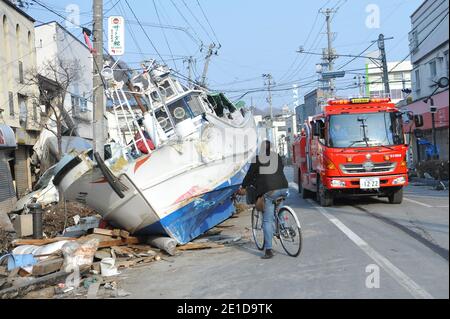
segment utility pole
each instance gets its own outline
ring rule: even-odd
[[[105,117],[104,119],[105,107],[104,88],[101,76],[101,72],[103,68],[103,0],[93,0],[93,49],[93,87],[94,116],[93,121],[93,151],[99,153],[102,159],[104,159],[104,146],[106,142]]]
[[[272,82],[273,78],[271,74],[263,74],[263,78],[267,79],[266,83],[265,81],[265,85],[267,85],[268,89],[268,96],[267,100],[269,104],[270,112],[270,119],[272,122],[273,118],[273,111],[272,98],[272,94],[271,90],[273,82],[272,84]]]
[[[206,84],[206,79],[210,61],[212,56],[214,53],[214,48],[216,47],[215,43],[211,44],[210,43],[208,50],[205,60],[204,70],[203,71],[201,83],[201,84],[204,88]]]
[[[356,82],[355,84],[358,86],[359,90],[359,94],[361,97],[365,95],[364,89],[365,85],[363,81],[361,80],[365,78],[365,77],[359,74],[353,78],[358,80],[357,84]]]
[[[331,29],[331,26],[332,14],[336,12],[335,10],[331,9],[327,8],[329,9],[319,11],[324,14],[326,18],[327,30],[327,35],[328,47],[326,51],[326,54],[324,54],[324,58],[327,62],[328,66],[328,71],[331,72],[334,70],[334,61],[337,57],[335,53],[335,49],[333,47],[333,33]],[[335,92],[335,83],[333,78],[332,77],[329,81],[329,91],[331,96],[333,96]]]
[[[390,97],[390,91],[389,78],[387,61],[385,47],[385,38],[383,34],[380,34],[378,40],[378,47],[380,51],[381,55],[381,60],[383,72],[383,80],[385,89],[385,94],[388,94]]]
[[[192,56],[190,56],[183,61],[186,63],[187,63],[188,79],[188,87],[191,88],[193,87],[192,82],[193,84],[192,73],[192,69],[193,63],[194,61]]]

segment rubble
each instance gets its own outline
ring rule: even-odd
[[[52,205],[46,208],[43,214],[43,229],[44,233],[47,237],[52,238],[60,235],[66,227],[77,226],[73,217],[78,216],[81,218],[86,217],[98,215],[95,211],[87,207],[80,204],[71,202],[67,202],[65,209],[63,205]]]
[[[14,240],[14,236],[13,233],[8,232],[4,231],[0,226],[0,256],[9,252],[12,248],[13,247],[12,242]]]
[[[172,239],[168,237],[134,237],[129,232],[119,229],[108,229],[102,228],[92,219],[83,219],[90,216],[95,216],[95,212],[78,205],[70,204],[67,209],[68,221],[61,217],[61,209],[54,207],[47,212],[44,226],[45,234],[50,238],[38,239],[21,238],[7,241],[2,238],[10,238],[9,234],[0,232],[3,253],[7,253],[15,255],[28,254],[36,259],[36,264],[9,270],[5,261],[0,262],[0,299],[5,298],[43,299],[80,298],[94,299],[103,298],[119,298],[128,297],[130,293],[120,288],[120,282],[123,271],[130,268],[139,267],[163,260],[173,262],[165,257],[178,255],[185,251],[222,248],[241,242],[241,237],[236,235],[225,235],[221,234],[234,226],[226,222],[211,229],[197,239],[187,244],[180,246]],[[76,226],[70,224],[80,224],[80,229],[71,228],[70,234],[76,234],[79,229],[90,234],[71,237],[61,237],[61,233],[64,228]],[[80,282],[74,283],[66,282],[74,269],[80,269]],[[237,210],[246,208],[242,204]],[[109,227],[104,223],[99,223],[104,227]]]

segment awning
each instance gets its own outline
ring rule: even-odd
[[[14,132],[10,126],[4,124],[0,124],[0,149],[13,149],[17,147],[16,140]]]

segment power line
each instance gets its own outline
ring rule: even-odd
[[[203,25],[198,19],[193,12],[189,7],[185,1],[186,0],[182,0],[183,3],[186,8],[195,20],[200,26],[204,32],[205,32],[208,37],[213,43],[215,42],[214,40],[206,29]]]
[[[178,7],[173,0],[170,0],[172,4],[183,19],[191,30],[193,31],[200,43],[201,47],[203,46],[203,42],[195,30],[189,22],[182,12]]]
[[[163,28],[162,31],[165,41],[170,53],[174,63],[176,71],[177,69],[178,71],[178,67],[176,61],[175,61],[173,53],[170,45],[165,32]],[[155,0],[152,0],[155,10],[159,23],[162,24],[161,20],[156,4]]]
[[[125,1],[127,5],[134,17],[136,21],[137,21],[141,28],[144,33],[144,34],[159,57],[164,64],[167,64],[162,56],[159,52],[155,45],[149,36],[147,32],[140,22],[134,11],[127,0],[125,0]]]
[[[339,67],[338,70],[340,70],[344,67],[351,63],[355,60],[360,56],[370,49],[375,43],[376,42],[372,42],[369,46],[356,56],[354,57],[350,60],[344,64]]]
[[[199,0],[197,0],[197,3],[204,17],[213,33],[213,34],[216,39],[218,43],[219,47],[221,47],[221,44],[214,29],[213,28],[204,10],[200,4]]]

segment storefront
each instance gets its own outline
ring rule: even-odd
[[[449,141],[448,137],[449,131],[449,91],[447,90],[434,95],[433,98],[434,104],[436,108],[435,119],[436,136],[437,146],[439,153],[439,158],[443,160],[449,160]],[[414,162],[421,160],[426,160],[428,156],[426,148],[427,143],[433,143],[432,130],[432,115],[430,111],[430,101],[427,103],[422,99],[407,105],[407,110],[412,112],[415,114],[419,114],[423,115],[424,121],[424,126],[420,128],[423,132],[423,136],[420,144],[417,140],[414,136],[411,144],[413,149]]]
[[[6,231],[14,231],[7,215],[11,210],[15,204],[17,199],[12,177],[11,172],[11,166],[10,162],[14,156],[14,151],[17,147],[14,131],[8,126],[0,123],[0,228]]]

